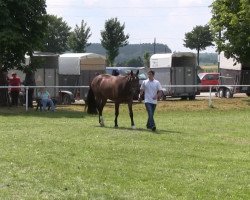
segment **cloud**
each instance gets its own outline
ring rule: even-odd
[[[183,6],[187,6],[200,5],[205,1],[203,0],[204,1],[200,0],[178,0],[178,5]]]
[[[100,5],[100,2],[102,1],[98,0],[83,0],[83,5],[85,5],[89,7],[93,6]]]

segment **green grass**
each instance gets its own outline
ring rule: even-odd
[[[113,106],[110,104],[104,109],[105,127],[99,127],[97,116],[87,115],[80,106],[60,107],[55,113],[30,111],[26,113],[23,108],[0,108],[0,173],[0,199],[130,199],[142,200],[151,199],[250,199],[250,135],[250,111],[249,100],[240,100],[244,107],[236,109],[229,106],[219,106],[219,102],[215,101],[213,109],[207,107],[207,101],[191,101],[188,107],[186,101],[168,101],[159,104],[155,115],[157,127],[157,134],[145,129],[146,113],[143,104],[135,104],[134,113],[137,130],[131,129],[126,105],[121,107],[119,119],[119,128],[113,128],[114,114]]]

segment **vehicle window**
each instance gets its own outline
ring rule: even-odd
[[[146,80],[147,78],[146,74],[144,73],[139,73],[139,75],[138,75],[140,80]]]
[[[139,69],[139,76],[138,74],[139,80],[146,80],[147,78],[146,74],[143,72],[142,73]],[[121,70],[120,73],[121,74],[125,75],[130,73],[131,71],[131,69],[127,70]],[[137,69],[133,70],[133,73],[136,73],[137,71]]]
[[[203,80],[204,74],[198,74],[198,76],[201,80],[202,78]]]
[[[120,73],[124,75],[126,75],[130,73],[132,71],[130,70],[121,70],[121,72]]]
[[[208,80],[213,80],[213,78],[214,80],[213,75],[207,75],[206,78]]]
[[[214,74],[208,74],[205,76],[205,80],[218,80],[219,76],[218,78],[218,75]]]
[[[219,78],[219,74],[215,74],[214,77],[215,80],[218,80]]]
[[[106,73],[108,74],[112,74],[112,69],[106,69]]]
[[[138,69],[122,69],[121,68],[117,69],[112,67],[113,68],[106,68],[106,73],[109,74],[113,74],[114,70],[117,72],[119,73],[117,73],[116,74],[120,73],[119,74],[121,75],[126,75],[130,73],[131,71],[132,70],[134,71],[132,72],[136,73]],[[145,80],[147,79],[147,75],[144,70],[139,70],[139,74],[138,76],[140,80]]]

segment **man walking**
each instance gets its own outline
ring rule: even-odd
[[[157,103],[157,100],[160,99],[160,98],[162,94],[162,87],[159,81],[154,78],[155,73],[153,70],[149,70],[147,74],[148,74],[148,79],[144,80],[140,88],[140,94],[139,101],[141,101],[141,98],[144,92],[144,101],[146,109],[148,114],[148,118],[146,126],[147,128],[153,130],[151,131],[156,131],[156,127],[154,119],[154,114]]]

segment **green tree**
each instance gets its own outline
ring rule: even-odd
[[[25,52],[32,56],[32,52],[40,47],[46,30],[47,25],[46,20],[46,7],[45,0],[1,0],[0,3],[0,69],[0,85],[7,85],[7,74],[8,70],[18,67],[25,59]],[[0,105],[3,106],[7,105],[8,97],[7,93],[7,89],[1,90],[0,91]]]
[[[239,1],[231,0],[215,0],[212,4],[212,17],[210,21],[211,29],[214,36],[216,45],[219,52],[224,51],[226,56],[234,58],[239,62],[244,63],[250,63],[250,0],[237,0]]]
[[[192,31],[187,33],[185,33],[184,46],[191,49],[196,49],[197,51],[197,60],[199,66],[199,55],[201,50],[205,50],[207,46],[213,46],[212,42],[213,40],[212,34],[210,30],[209,25],[204,25],[206,26],[198,26],[194,27]]]
[[[143,62],[142,58],[140,56],[136,58],[133,58],[127,61],[126,64],[127,67],[142,67],[144,63]]]
[[[143,56],[144,56],[144,66],[147,66],[145,67],[150,68],[150,53],[149,52],[145,52]]]
[[[48,52],[57,53],[61,53],[66,51],[67,50],[68,50],[67,42],[70,34],[70,29],[71,29],[63,19],[63,18],[52,15],[47,15],[48,27],[46,34],[46,36],[44,39],[44,45],[42,50]]]
[[[121,25],[117,18],[111,18],[105,22],[105,30],[101,31],[101,38],[102,36],[101,42],[102,46],[106,49],[107,56],[107,60],[108,60],[110,66],[113,66],[115,58],[119,55],[119,48],[122,47],[126,46],[128,43],[129,35],[125,35],[124,32],[125,24]]]
[[[84,20],[81,21],[81,25],[80,28],[77,24],[73,32],[71,32],[68,43],[69,43],[69,47],[73,50],[73,52],[81,53],[82,51],[83,53],[86,52],[86,47],[90,45],[90,43],[87,43],[89,38],[90,38],[92,34],[90,33],[90,29],[91,28],[87,27],[87,23],[84,23]]]

